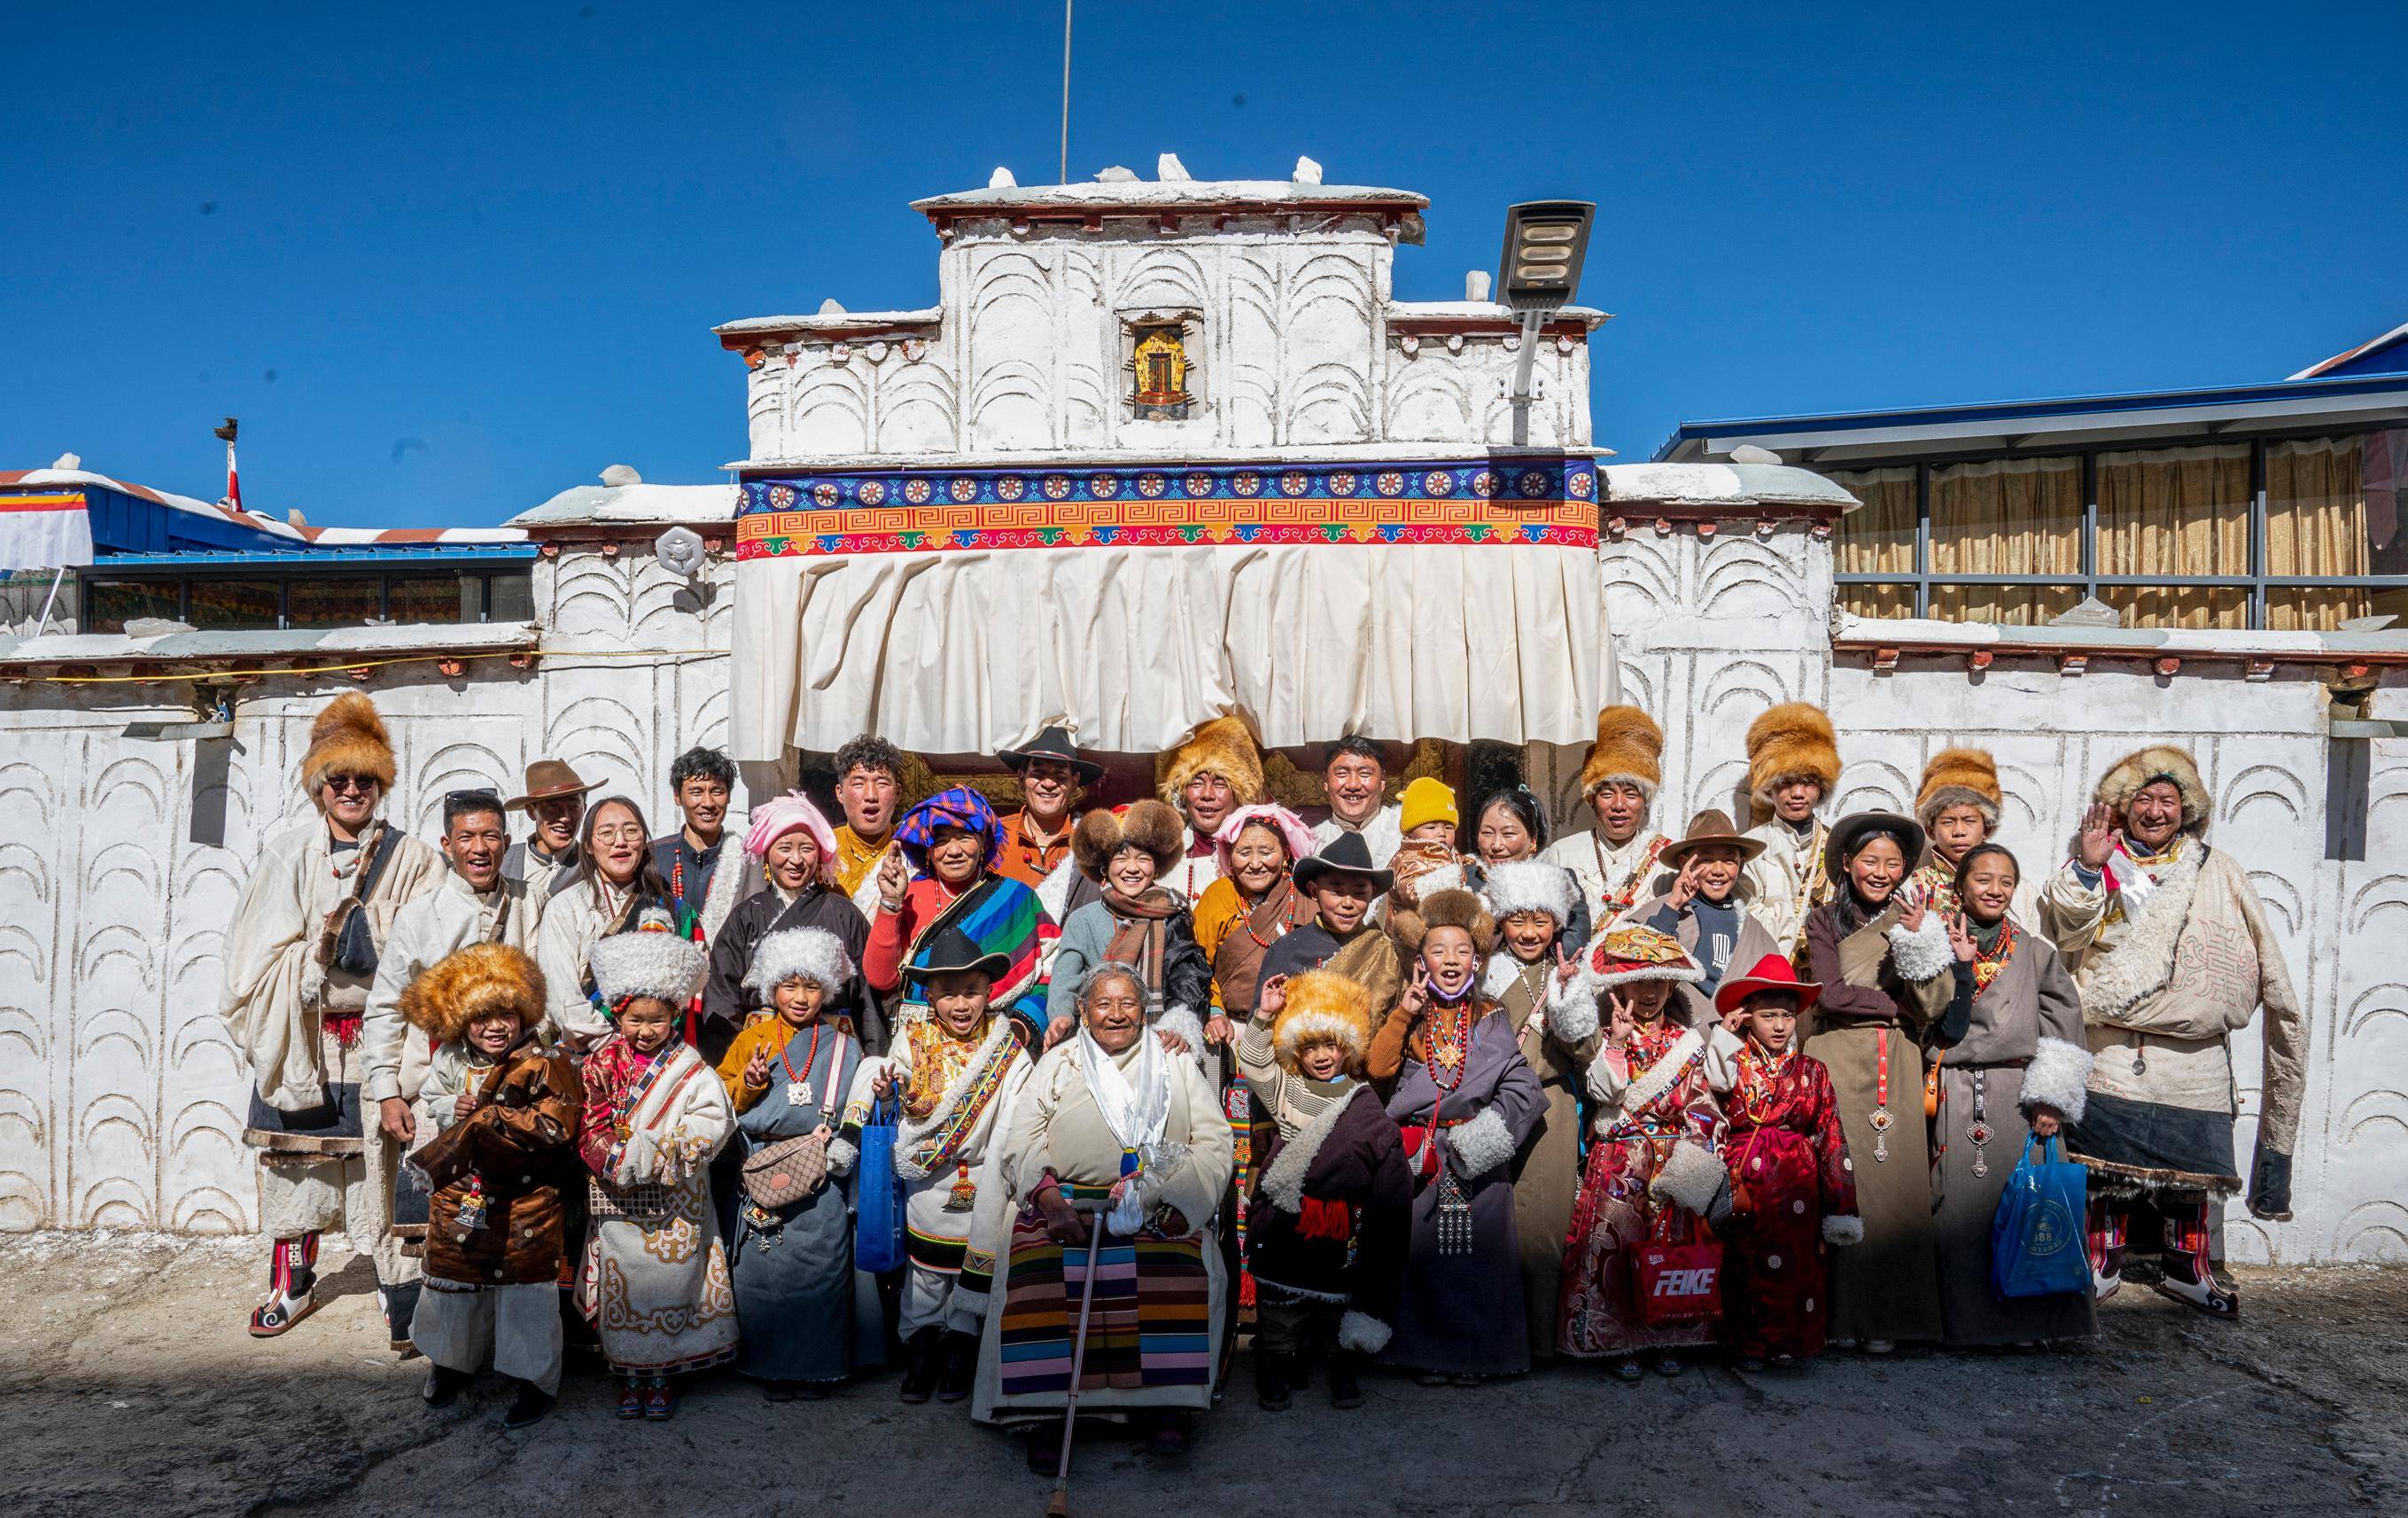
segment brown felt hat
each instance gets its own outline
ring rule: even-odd
[[[1719,809],[1709,809],[1694,815],[1684,837],[1666,845],[1659,852],[1658,862],[1667,867],[1677,868],[1688,853],[1706,846],[1725,846],[1739,850],[1742,863],[1764,852],[1764,841],[1742,835],[1727,813]]]
[[[581,795],[595,788],[601,782],[583,782],[567,762],[544,758],[530,764],[524,769],[523,794],[507,800],[508,809],[529,810],[534,802],[573,795]]]

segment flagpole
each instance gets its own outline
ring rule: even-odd
[[[1065,0],[1065,10],[1060,130],[1060,153],[1056,183],[1068,184],[1068,136],[1069,116],[1072,13],[1073,0]]]

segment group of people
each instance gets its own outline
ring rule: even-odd
[[[381,817],[394,756],[367,697],[347,693],[318,717],[300,777],[313,814],[267,843],[240,899],[225,952],[224,1016],[249,1064],[271,1278],[250,1331],[281,1335],[315,1310],[319,1237],[338,1226],[373,1263],[393,1344],[428,1358],[427,1401],[450,1403],[486,1364],[518,1386],[506,1424],[544,1416],[571,1346],[608,1361],[625,1418],[669,1418],[685,1375],[729,1363],[778,1400],[810,1399],[897,1358],[904,1402],[968,1400],[977,1420],[1029,1427],[1031,1465],[1051,1471],[1068,1398],[1178,1453],[1251,1332],[1259,1404],[1283,1411],[1318,1371],[1335,1407],[1359,1406],[1367,1365],[1467,1386],[1556,1357],[1594,1360],[1628,1382],[1713,1349],[1749,1369],[1798,1366],[1831,1345],[2036,1345],[2083,1338],[2128,1273],[2211,1314],[2239,1311],[2219,1243],[2225,1198],[2284,1218],[2304,1076],[2304,1017],[2246,871],[2207,838],[2213,805],[2189,754],[2156,746],[2111,766],[2062,861],[2024,863],[1992,838],[2004,797],[1988,754],[1955,748],[1931,757],[1912,811],[1827,815],[1842,764],[1828,718],[1802,703],[1774,707],[1747,734],[1746,829],[1719,809],[1656,831],[1662,732],[1640,709],[1608,708],[1579,775],[1590,825],[1556,838],[1538,796],[1515,784],[1466,807],[1435,777],[1394,786],[1382,744],[1345,737],[1323,755],[1328,815],[1316,825],[1271,798],[1252,728],[1225,715],[1156,759],[1154,797],[1082,809],[1105,770],[1057,726],[1002,754],[1023,804],[1007,814],[968,785],[907,798],[905,756],[867,735],[835,755],[836,824],[800,791],[759,801],[730,849],[733,766],[712,750],[685,752],[669,776],[681,825],[657,838],[633,798],[598,798],[565,762],[531,764],[521,795],[466,789],[444,796],[439,854]],[[2005,1299],[1991,1290],[1992,1215],[2028,1142],[2060,1139],[2089,1167],[2091,1289]],[[2263,1010],[2265,1054],[2249,1176],[2235,1167],[2232,1040]]]

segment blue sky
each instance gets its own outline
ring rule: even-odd
[[[72,449],[93,468],[163,488],[215,495],[219,419],[241,416],[246,503],[332,524],[485,524],[625,461],[654,480],[706,481],[744,449],[741,365],[708,335],[713,322],[841,302],[856,310],[932,301],[936,240],[908,199],[982,184],[997,163],[1035,184],[1055,165],[1059,4],[648,6],[609,0],[476,6],[11,7],[12,83],[0,106],[0,195],[14,222],[0,261],[0,467],[36,467]],[[2408,43],[2408,7],[2265,7],[1164,4],[1081,0],[1072,123],[1071,177],[1177,150],[1197,177],[1282,177],[1303,151],[1338,181],[1412,187],[1432,197],[1427,247],[1399,251],[1396,285],[1405,298],[1459,297],[1464,269],[1492,264],[1507,203],[1551,194],[1600,202],[1582,297],[1618,314],[1596,338],[1594,400],[1599,442],[1644,458],[1680,420],[2276,379],[2408,318],[2408,95],[2387,75]]]

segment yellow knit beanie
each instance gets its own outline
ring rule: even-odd
[[[1409,836],[1417,825],[1440,821],[1452,826],[1459,825],[1459,817],[1455,795],[1450,787],[1435,778],[1425,777],[1414,780],[1405,786],[1400,796],[1400,829]]]

